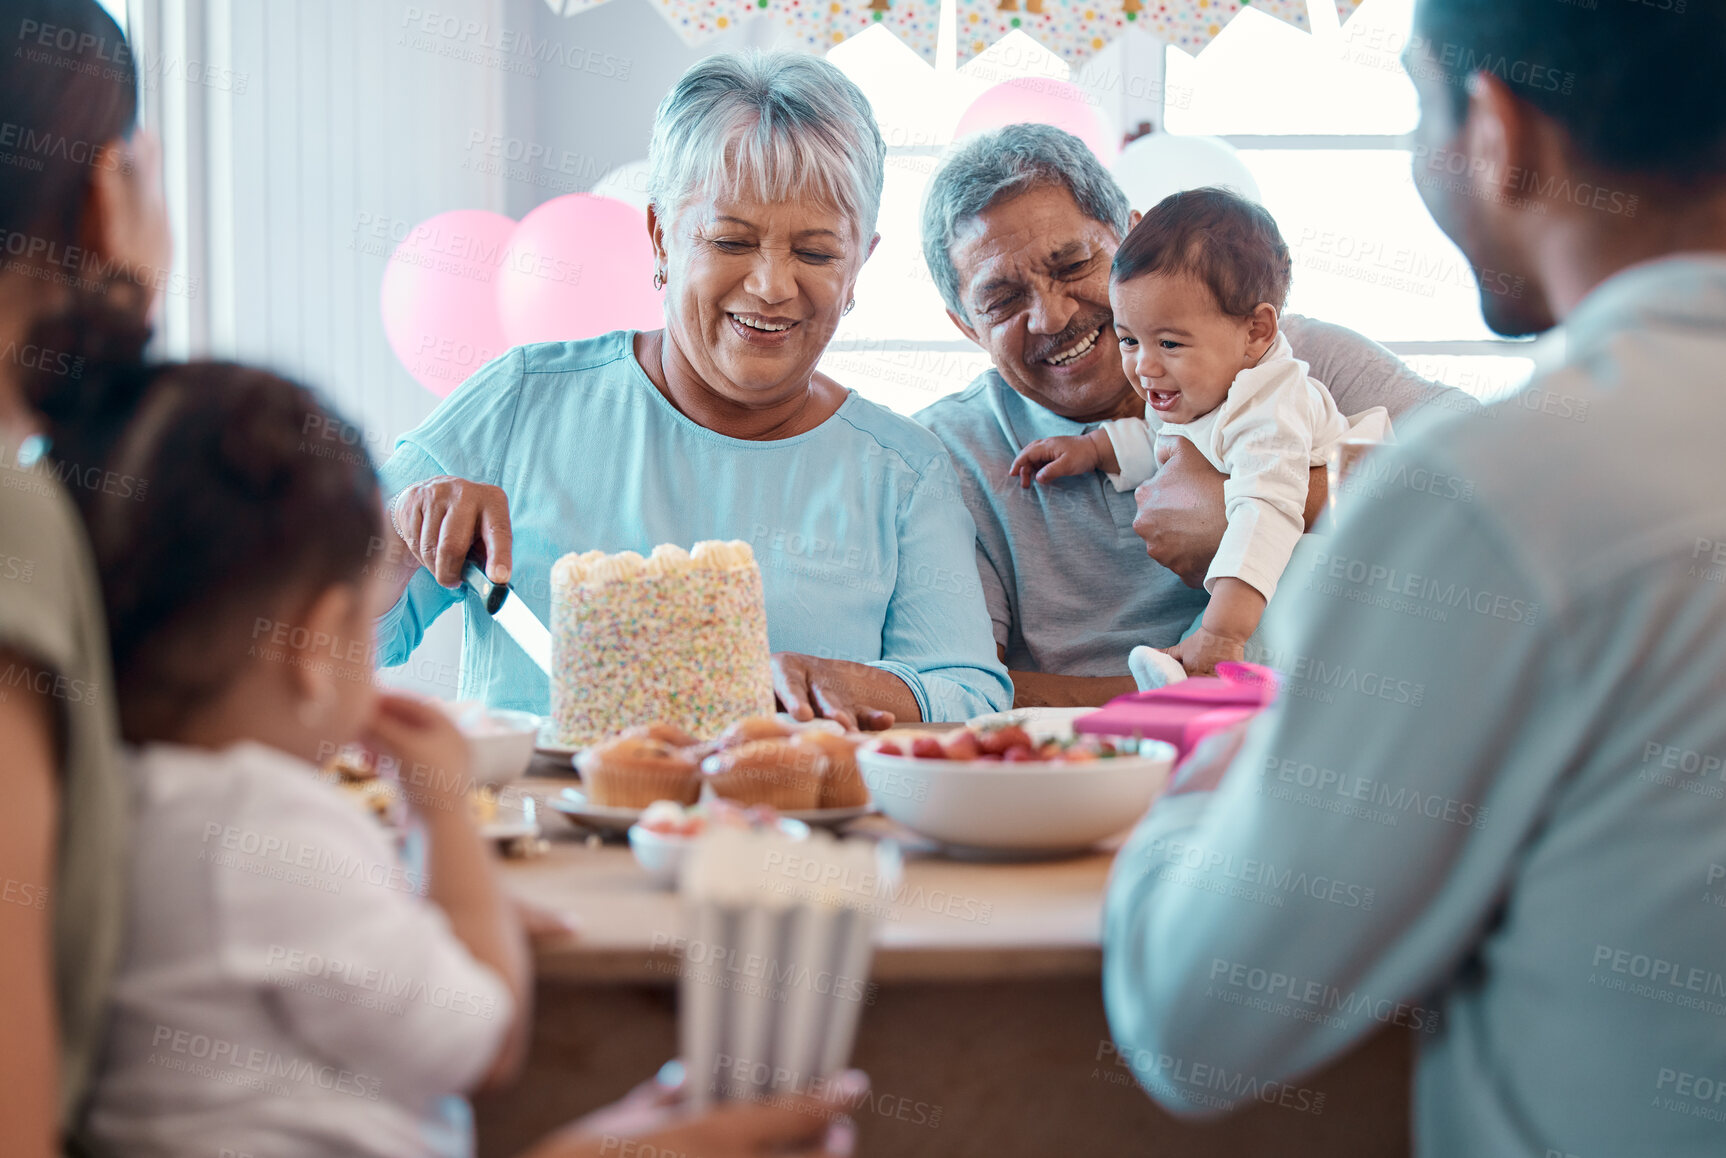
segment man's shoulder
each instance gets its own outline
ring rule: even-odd
[[[933,433],[956,457],[975,458],[977,451],[987,449],[993,458],[1003,449],[1010,448],[1012,443],[1003,395],[1012,393],[992,367],[980,374],[961,390],[943,397],[915,414],[916,421]]]
[[[1572,589],[1590,579],[1629,572],[1654,560],[1689,553],[1716,522],[1718,482],[1726,473],[1716,465],[1711,433],[1726,421],[1726,401],[1701,390],[1670,393],[1675,405],[1648,413],[1647,397],[1683,370],[1569,362],[1536,375],[1525,387],[1489,404],[1412,432],[1398,452],[1368,463],[1361,485],[1369,490],[1418,492],[1413,502],[1435,499],[1461,503],[1534,573],[1544,576],[1555,589]]]
[[[1424,421],[1429,413],[1472,413],[1479,406],[1466,392],[1426,379],[1385,346],[1348,327],[1287,312],[1279,322],[1295,357],[1308,364],[1311,377],[1324,384],[1344,415],[1353,415],[1382,405],[1398,424],[1420,413]]]

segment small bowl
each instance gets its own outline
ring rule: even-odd
[[[1078,852],[1129,827],[1142,817],[1163,789],[1174,762],[1174,746],[1156,741],[1142,741],[1138,754],[1074,762],[1044,761],[1015,762],[939,760],[881,754],[868,744],[857,753],[861,772],[879,810],[905,826],[960,853],[1050,855]]]
[[[665,834],[644,827],[638,823],[628,829],[629,844],[634,857],[656,887],[670,889],[676,888],[681,867],[688,851],[702,836]],[[780,818],[777,825],[780,832],[794,839],[806,839],[810,833],[809,826],[802,822],[788,818]]]
[[[535,743],[542,721],[540,717],[530,712],[488,708],[481,717],[477,728],[463,727],[462,731],[470,744],[473,782],[479,785],[495,785],[513,781],[525,772],[533,757]]]

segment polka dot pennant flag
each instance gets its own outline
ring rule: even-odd
[[[754,16],[763,14],[774,0],[654,0],[666,21],[686,44],[695,45]]]
[[[1245,0],[1249,6],[1286,23],[1302,31],[1311,31],[1307,0]]]
[[[1244,6],[1239,0],[1133,0],[1123,0],[1125,7],[1138,7],[1137,24],[1147,32],[1193,55],[1197,55],[1220,33],[1222,29]]]
[[[1094,54],[1123,33],[1135,17],[1127,12],[1119,0],[957,0],[957,63],[961,67],[1012,31],[1023,31],[1073,66]]]
[[[878,24],[884,26],[932,67],[935,63],[939,30],[940,0],[772,0],[772,12],[775,19],[789,30],[797,42],[809,51],[823,53],[837,44]]]
[[[1013,31],[1023,31],[1075,67],[1133,26],[1194,56],[1203,50],[1242,9],[1251,6],[1302,31],[1311,31],[1307,0],[957,0],[957,57],[961,66]],[[770,15],[806,50],[821,53],[876,24],[884,26],[931,65],[935,63],[941,0],[653,0],[664,18],[687,44],[695,45],[756,15]],[[570,16],[608,0],[545,0],[552,10]],[[1334,0],[1344,23],[1360,8],[1364,0]]]

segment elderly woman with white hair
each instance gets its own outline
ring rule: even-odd
[[[464,559],[478,545],[494,582],[516,575],[515,590],[542,619],[548,614],[550,565],[568,550],[649,551],[657,543],[744,538],[761,561],[776,693],[784,709],[868,728],[909,720],[952,720],[1010,706],[1011,683],[999,662],[975,569],[974,530],[946,452],[931,433],[844,388],[814,369],[852,298],[862,264],[873,250],[885,148],[864,95],[833,66],[815,57],[783,53],[711,56],[690,68],[658,108],[650,150],[649,228],[666,297],[664,329],[517,347],[481,369],[400,442],[382,474],[394,527],[420,566],[378,625],[380,663],[404,663],[435,616],[462,602],[466,635],[460,692],[497,706],[545,712],[549,681],[458,586]]]

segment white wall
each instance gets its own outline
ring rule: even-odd
[[[379,460],[437,401],[406,374],[387,345],[381,322],[378,292],[394,231],[448,208],[504,208],[501,181],[465,166],[464,129],[503,131],[503,71],[461,58],[462,39],[414,32],[412,13],[432,7],[372,0],[132,0],[130,26],[144,78],[146,118],[164,134],[170,207],[177,236],[176,268],[187,272],[193,289],[165,302],[165,353],[236,358],[270,367],[322,389],[345,415],[365,428],[367,449]],[[426,641],[421,668],[433,678],[408,681],[434,694],[454,696],[450,678],[459,649],[459,619],[449,615]],[[506,19],[504,0],[433,0],[442,13],[493,26]]]
[[[567,48],[566,60],[582,59],[583,67],[542,65],[536,77],[513,75],[506,82],[508,131],[518,146],[537,146],[548,162],[509,165],[503,181],[506,212],[517,218],[541,202],[562,193],[589,191],[600,176],[621,164],[646,157],[653,116],[659,101],[690,64],[708,54],[748,47],[765,31],[765,21],[749,21],[693,48],[684,44],[650,0],[613,0],[567,18],[553,14],[543,0],[505,0],[510,19]]]

